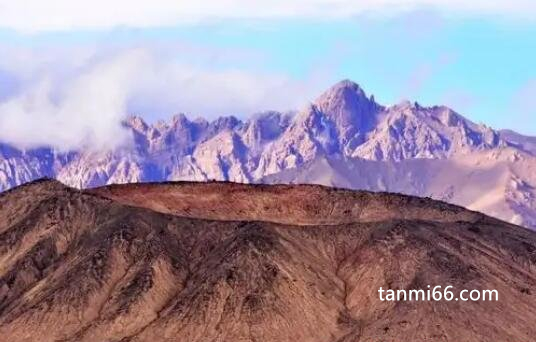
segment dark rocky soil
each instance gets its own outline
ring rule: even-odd
[[[74,190],[52,180],[42,180],[19,187],[0,195],[0,341],[19,342],[187,341],[198,342],[219,341],[358,342],[468,341],[532,341],[536,335],[536,233],[454,206],[430,200],[398,195],[348,191],[315,186],[261,186],[224,183],[174,183],[113,186],[85,191]],[[453,285],[455,296],[460,289],[496,289],[499,293],[499,302],[381,302],[378,297],[378,289],[426,289],[427,285]]]

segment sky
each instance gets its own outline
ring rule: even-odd
[[[122,140],[121,120],[128,114],[138,114],[150,122],[182,112],[193,118],[200,116],[210,119],[222,115],[234,115],[244,119],[258,111],[300,109],[337,81],[350,78],[385,106],[404,100],[416,101],[423,105],[447,105],[472,120],[496,128],[510,128],[529,135],[536,135],[536,2],[531,0],[492,1],[430,0],[290,0],[256,1],[234,0],[206,1],[153,1],[144,3],[116,0],[86,2],[61,0],[37,1],[0,0],[0,140],[22,146],[49,144],[62,148],[72,148],[84,144],[108,146]]]

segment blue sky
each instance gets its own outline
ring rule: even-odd
[[[64,119],[69,108],[88,105],[85,94],[106,95],[104,100],[88,99],[95,113],[85,111],[85,115],[102,115],[103,124],[121,117],[126,112],[143,114],[149,121],[167,117],[179,111],[193,116],[235,115],[245,117],[255,111],[298,109],[336,81],[343,79],[353,79],[382,104],[393,104],[407,98],[425,105],[446,104],[473,120],[498,128],[511,128],[527,134],[536,135],[536,13],[536,8],[521,0],[519,4],[528,6],[526,13],[517,8],[487,7],[488,1],[470,10],[416,4],[408,9],[377,16],[373,10],[342,15],[338,12],[331,15],[296,15],[293,7],[261,19],[246,12],[235,19],[230,14],[187,22],[178,20],[132,23],[114,17],[104,23],[91,21],[79,27],[74,24],[35,19],[41,26],[27,27],[0,17],[0,50],[5,58],[0,63],[0,119],[10,116],[11,125],[21,125],[43,115],[52,117],[56,123]],[[18,124],[10,110],[22,118]],[[100,112],[114,112],[107,116]],[[25,135],[22,130],[14,135]]]

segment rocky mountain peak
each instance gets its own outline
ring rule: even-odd
[[[141,132],[146,132],[149,127],[145,121],[144,122],[143,118],[137,115],[130,115],[125,119],[124,124],[127,127],[129,127],[136,131]]]
[[[186,126],[190,123],[188,119],[185,114],[181,113],[177,114],[172,117],[172,125],[175,127],[182,127]]]
[[[341,110],[345,109],[351,111],[357,109],[357,107],[364,106],[368,107],[372,102],[370,98],[368,98],[365,92],[357,83],[348,80],[344,80],[337,83],[331,87],[316,99],[315,103],[319,108],[327,113],[341,114]]]
[[[232,116],[223,116],[225,117],[220,117],[213,121],[211,125],[213,126],[215,130],[219,131],[227,129],[232,129],[239,125],[241,122],[236,117]]]
[[[344,79],[336,83],[327,90],[326,93],[331,92],[344,91],[348,90],[354,92],[359,93],[364,96],[366,96],[364,91],[359,84],[351,80],[347,79]]]
[[[369,98],[361,87],[356,83],[348,80],[344,80],[334,85],[320,96],[314,103],[315,107],[326,116],[329,120],[333,122],[338,132],[340,139],[343,144],[349,141],[357,135],[362,135],[371,129],[376,121],[376,115],[381,108],[372,97]]]

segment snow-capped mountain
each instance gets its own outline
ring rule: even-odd
[[[47,147],[26,150],[0,143],[0,191],[43,176],[55,177],[66,184],[77,187],[92,187],[113,183],[172,180],[226,180],[240,182],[264,182],[315,183],[352,188],[399,192],[445,200],[519,224],[536,228],[536,138],[526,137],[511,131],[499,131],[474,123],[445,106],[424,107],[416,103],[407,102],[387,107],[379,104],[356,84],[346,80],[336,84],[302,110],[294,113],[264,112],[244,121],[231,117],[225,117],[209,122],[203,119],[191,120],[183,115],[177,115],[170,121],[149,125],[139,117],[129,117],[123,125],[133,133],[131,147],[102,152],[86,150],[59,152]]]

